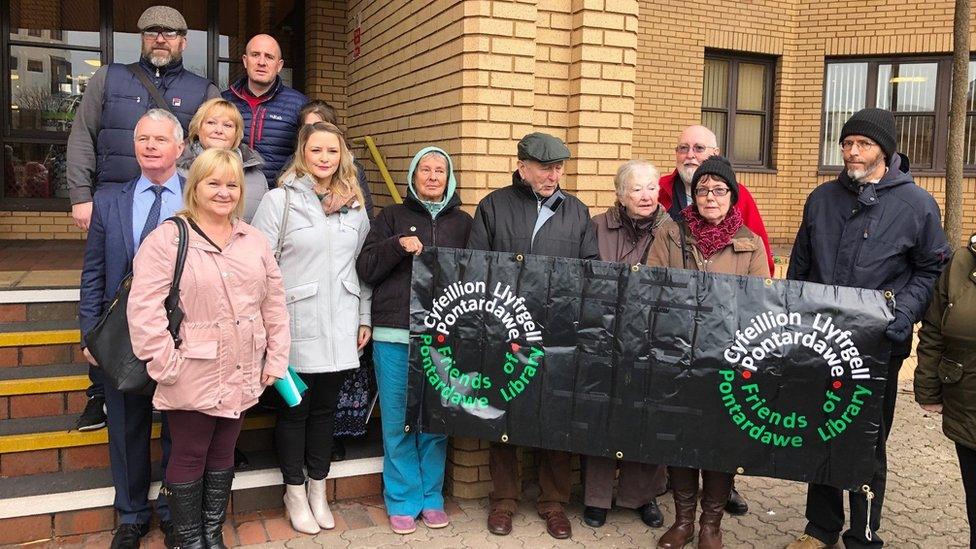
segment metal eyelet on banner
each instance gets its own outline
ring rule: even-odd
[[[621,451],[617,451],[616,454],[615,453],[617,459],[622,459],[623,457],[623,452]]]
[[[887,300],[891,300],[894,296],[893,292],[890,290],[886,290],[884,293],[884,298]]]
[[[773,282],[774,281],[770,278],[766,278],[764,282],[765,286],[770,287],[772,286]]]
[[[410,431],[411,430],[409,425],[405,425],[404,428],[404,432],[409,433]]]
[[[639,264],[636,264],[632,266],[631,269],[633,272],[638,272],[639,270]]]
[[[500,439],[502,442],[506,442],[510,439],[509,438],[507,434],[503,434]]]
[[[736,468],[736,473],[739,474],[744,474],[745,469],[741,466]]]
[[[516,254],[515,259],[517,260],[515,261],[521,262],[524,260],[524,256],[521,254]]]

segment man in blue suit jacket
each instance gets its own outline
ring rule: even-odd
[[[139,177],[122,185],[105,186],[95,193],[81,280],[79,314],[82,342],[114,297],[120,284],[132,269],[133,258],[143,238],[161,222],[183,207],[183,179],[176,173],[176,161],[183,150],[183,129],[175,116],[162,109],[152,109],[140,118],[134,132],[135,150],[141,173]],[[112,549],[138,549],[140,538],[148,532],[152,511],[148,501],[150,474],[150,444],[152,421],[152,397],[122,393],[105,384],[111,467],[116,494],[114,504],[120,515],[118,528],[113,538]],[[167,538],[167,546],[172,546],[169,508],[161,495],[156,502],[162,529]],[[169,438],[164,419],[162,440],[164,468],[168,457]],[[98,365],[85,347],[85,356],[94,365]]]

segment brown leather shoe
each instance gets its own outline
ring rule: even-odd
[[[571,537],[572,533],[572,529],[570,521],[562,510],[554,510],[543,513],[540,513],[540,517],[545,519],[547,531],[554,539],[567,539]]]
[[[512,513],[504,509],[496,508],[491,510],[488,516],[487,523],[489,532],[495,535],[508,535],[512,530]]]

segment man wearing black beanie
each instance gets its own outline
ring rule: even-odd
[[[888,110],[869,108],[856,112],[842,128],[840,142],[845,168],[838,178],[816,187],[808,197],[789,262],[787,278],[827,284],[882,290],[893,295],[894,316],[885,333],[892,344],[875,457],[875,471],[870,483],[873,500],[858,492],[850,494],[850,528],[842,534],[846,548],[881,547],[884,543],[877,535],[883,506],[887,468],[885,445],[893,421],[898,375],[902,362],[910,354],[913,326],[923,316],[942,268],[951,252],[941,225],[939,208],[932,195],[914,183],[907,157],[896,152],[897,130],[893,115]],[[842,490],[812,483],[808,488],[805,533],[787,549],[820,549],[837,543],[845,522]]]

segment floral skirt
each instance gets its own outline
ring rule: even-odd
[[[336,411],[334,437],[354,437],[363,436],[366,432],[366,426],[373,397],[376,393],[376,384],[375,375],[371,366],[372,358],[372,345],[369,344],[360,360],[360,367],[350,373],[341,387]]]

